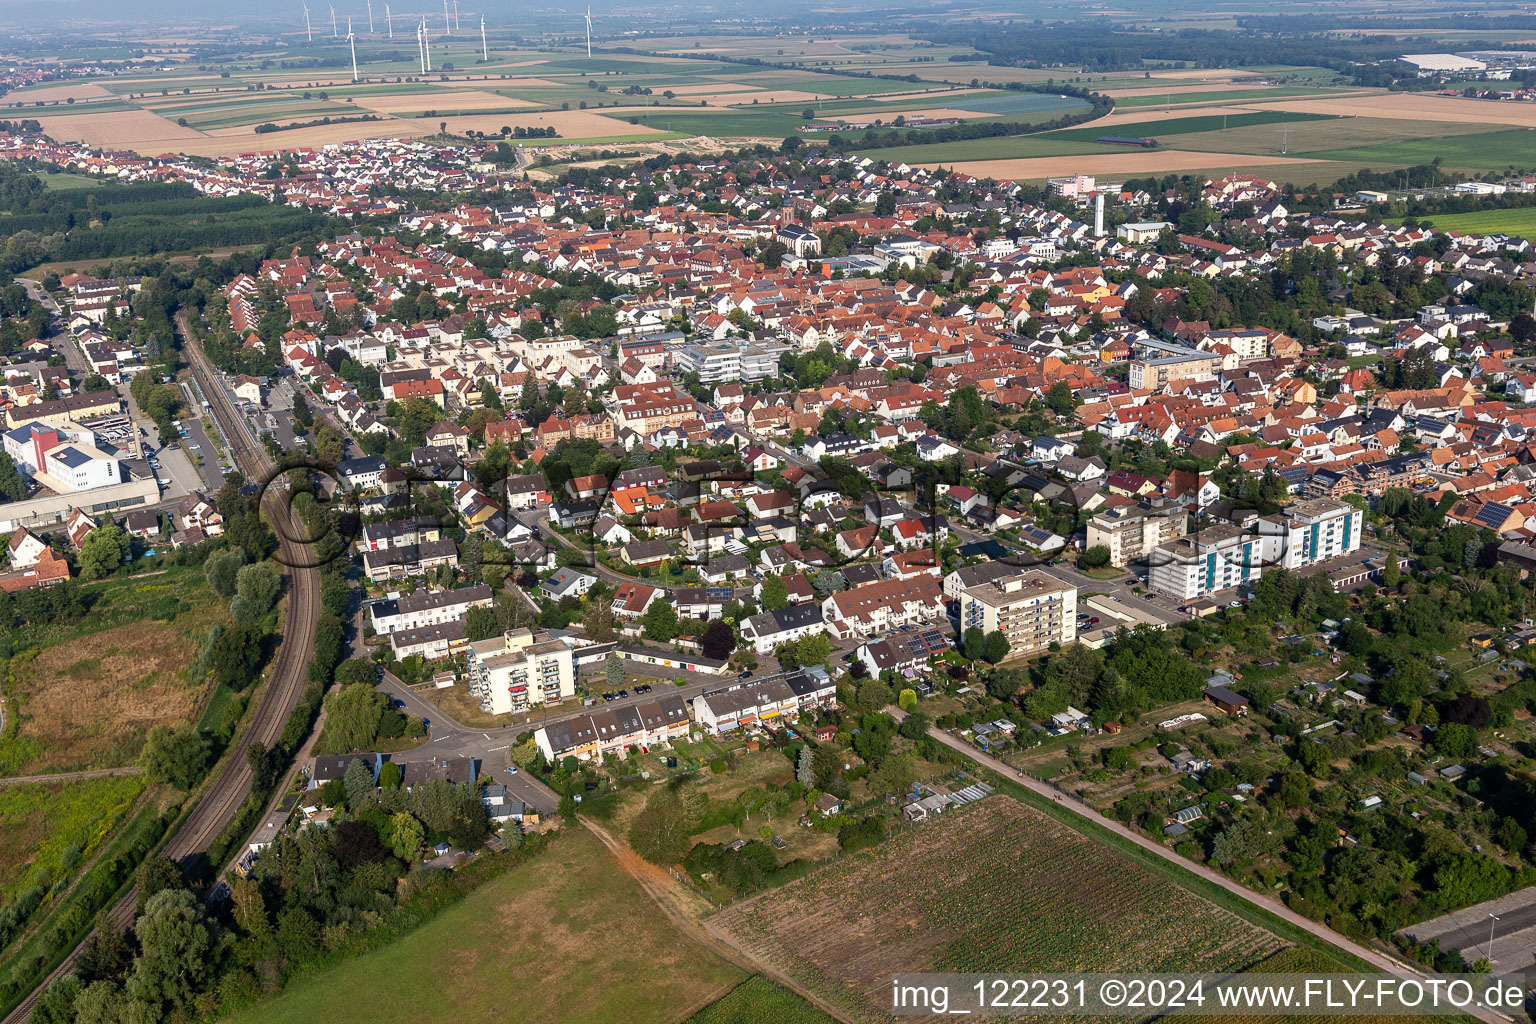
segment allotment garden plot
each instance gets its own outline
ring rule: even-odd
[[[894,1021],[883,1008],[892,973],[918,971],[1149,971],[1240,970],[1283,946],[1270,933],[1129,862],[1065,826],[1000,794],[918,827],[865,854],[852,857],[719,913],[710,923],[733,944],[772,963],[800,985],[843,1009],[852,1021]]]

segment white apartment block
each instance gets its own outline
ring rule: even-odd
[[[1280,514],[1285,524],[1284,542],[1281,550],[1270,560],[1287,569],[1297,569],[1353,552],[1360,547],[1363,524],[1363,511],[1348,503],[1337,499],[1320,498],[1285,507]]]
[[[1230,589],[1260,577],[1266,553],[1274,550],[1275,538],[1246,531],[1234,525],[1220,524],[1201,529],[1198,533],[1155,548],[1150,559],[1149,588],[1184,602]]]
[[[481,584],[447,591],[419,590],[392,600],[377,601],[368,607],[374,633],[382,635],[399,631],[437,625],[465,618],[472,607],[491,607],[493,596],[489,585]]]
[[[467,652],[467,666],[472,693],[481,697],[483,705],[493,714],[522,713],[535,707],[558,703],[576,695],[573,651],[563,643],[524,627],[487,640],[470,643]]]
[[[1166,544],[1187,534],[1188,513],[1183,505],[1175,504],[1160,506],[1142,504],[1105,511],[1093,517],[1087,525],[1086,547],[1104,546],[1109,550],[1111,566],[1122,567],[1146,557],[1159,545]]]
[[[966,589],[960,597],[960,626],[962,631],[974,627],[986,633],[1001,632],[1008,638],[1011,655],[1030,654],[1047,648],[1054,642],[1064,646],[1076,642],[1077,588],[1039,570],[1031,570]]]

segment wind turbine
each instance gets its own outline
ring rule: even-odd
[[[451,35],[452,29],[452,25],[450,19],[448,0],[443,0],[443,10],[445,22],[445,34]]]
[[[460,29],[459,9],[457,0],[453,0],[453,19],[454,29],[456,30]]]
[[[486,43],[485,24],[483,13],[480,20],[480,28],[482,39],[483,60],[488,62],[488,48]]]
[[[588,59],[591,57],[591,35],[592,21],[590,13],[590,5],[588,5],[585,17],[586,37],[586,46]]]
[[[367,5],[369,20],[369,30],[370,34],[374,33],[374,24],[371,0],[367,0]]]
[[[392,17],[388,3],[386,3],[386,23],[388,34],[388,38],[392,39]]]
[[[416,33],[418,42],[419,54],[419,59],[421,66],[421,71],[424,75],[427,71],[426,56],[426,49],[424,35],[424,21],[419,23]]]
[[[312,30],[309,11],[306,2],[303,4],[306,26],[306,32],[308,41],[312,42]]]
[[[421,31],[426,71],[430,73],[432,70],[430,47],[430,37],[426,19],[424,15],[421,24]]]
[[[353,81],[355,84],[359,80],[355,47],[355,37],[353,33],[349,18],[349,32],[347,38],[351,52]]]
[[[333,38],[338,38],[339,34],[337,30],[337,24],[334,6],[332,4],[330,10],[333,32]]]

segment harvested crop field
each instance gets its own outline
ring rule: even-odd
[[[626,121],[589,111],[552,111],[536,113],[515,113],[500,115],[444,116],[450,133],[461,134],[470,129],[492,133],[497,132],[501,126],[511,122],[513,126],[530,127],[542,127],[553,126],[563,140],[654,134],[662,131],[642,124],[632,125]],[[560,144],[558,140],[545,140],[547,144]],[[428,130],[436,131],[436,119]]]
[[[24,101],[28,103],[102,98],[113,95],[97,83],[77,82],[15,92],[9,94],[13,100]]]
[[[62,141],[79,141],[89,145],[128,148],[157,153],[173,148],[165,143],[203,139],[200,134],[147,110],[131,110],[107,113],[84,113],[69,115],[49,115],[38,117],[44,131],[53,138]]]
[[[884,1023],[896,1020],[886,1009],[891,975],[898,972],[1213,971],[1243,969],[1284,945],[1274,935],[1135,865],[1071,829],[1000,794],[899,835],[867,853],[846,858],[773,891],[731,907],[710,918],[709,926],[732,944],[774,965],[804,989],[840,1008],[851,1021]]]
[[[394,114],[435,110],[446,116],[457,113],[529,107],[536,106],[532,101],[514,98],[487,91],[457,91],[425,89],[417,92],[360,96],[358,105],[375,111]]]
[[[1145,176],[1192,170],[1219,169],[1261,164],[1270,165],[1307,164],[1313,162],[1304,158],[1228,153],[1209,153],[1157,149],[1153,150],[1131,150],[1124,154],[1098,154],[1081,156],[983,160],[943,164],[953,170],[982,177],[1017,180],[1032,180],[1077,173],[1108,175]]]
[[[1536,104],[1507,101],[1496,101],[1413,93],[1382,93],[1382,94],[1333,99],[1287,100],[1264,104],[1267,109],[1352,116],[1392,118],[1458,123],[1504,124],[1523,127],[1536,127]]]
[[[437,121],[407,120],[386,116],[382,120],[323,125],[257,135],[250,126],[214,129],[185,143],[179,142],[173,146],[149,146],[135,147],[141,152],[159,153],[169,148],[189,155],[212,156],[257,152],[273,152],[340,142],[390,137],[407,137],[427,134],[437,131]]]
[[[823,94],[790,89],[783,90],[751,90],[740,92],[728,92],[722,91],[693,93],[689,98],[717,106],[749,106],[753,104],[790,103],[813,101]]]

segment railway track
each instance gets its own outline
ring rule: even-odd
[[[302,696],[313,651],[315,629],[320,609],[320,582],[317,568],[288,568],[288,600],[281,639],[267,683],[250,722],[224,762],[219,774],[160,853],[181,863],[207,850],[240,811],[251,791],[252,776],[246,751],[256,741],[271,749]],[[188,328],[183,312],[175,319],[184,352],[235,463],[249,479],[261,480],[274,465],[236,408]],[[278,536],[283,559],[288,566],[304,566],[308,560],[302,546],[289,538],[304,536],[305,530],[276,488],[264,493],[263,507]],[[36,1002],[54,979],[71,971],[80,950],[76,949],[4,1019],[3,1024],[21,1024],[29,1019]],[[124,932],[132,925],[137,896],[135,887],[104,915],[113,926]]]

